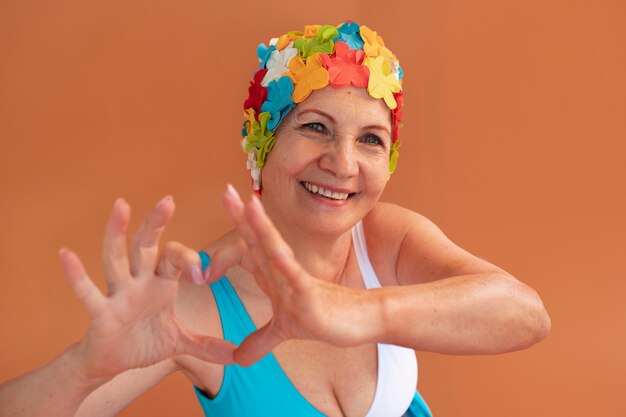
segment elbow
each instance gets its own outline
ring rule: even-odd
[[[519,335],[518,339],[519,345],[515,350],[529,347],[547,338],[551,331],[551,319],[538,293],[533,289],[517,280],[516,297],[517,301],[514,321],[518,323]]]
[[[548,337],[551,331],[551,319],[543,303],[537,294],[537,306],[535,306],[535,323],[534,330],[535,338],[533,344],[538,342]]]

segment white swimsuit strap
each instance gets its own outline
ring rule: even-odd
[[[380,288],[381,285],[373,268],[370,261],[366,244],[362,220],[360,221],[352,228],[352,236],[353,244],[358,263],[365,285],[367,289],[374,288]]]
[[[415,352],[411,349],[393,345],[377,343],[378,355],[378,373],[376,391],[370,408],[365,417],[401,417],[409,407],[416,389],[418,372]],[[352,238],[357,260],[365,285],[367,289],[380,288],[381,285],[370,261],[367,249],[362,221],[360,221],[352,228]]]

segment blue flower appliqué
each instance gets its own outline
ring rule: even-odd
[[[276,49],[275,45],[270,45],[269,48],[266,45],[262,43],[258,45],[257,50],[257,56],[259,60],[259,69],[264,69],[272,51],[276,50]]]
[[[349,49],[357,49],[362,50],[363,48],[364,42],[360,34],[360,28],[358,24],[354,22],[346,22],[338,29],[339,35],[336,41],[342,41],[349,45]]]
[[[285,115],[295,106],[292,96],[294,89],[293,81],[288,76],[283,76],[277,80],[271,81],[268,85],[268,93],[266,101],[263,104],[261,108],[261,112],[269,112],[271,117],[267,124],[267,128],[273,132],[280,123]]]

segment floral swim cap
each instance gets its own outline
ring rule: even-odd
[[[249,96],[243,103],[245,121],[242,131],[242,148],[248,154],[247,168],[251,173],[254,190],[259,191],[261,187],[261,169],[276,140],[274,133],[281,121],[297,103],[304,101],[312,91],[331,85],[336,88],[351,86],[366,88],[371,97],[383,100],[392,112],[393,131],[389,165],[390,175],[394,171],[397,163],[399,142],[398,131],[403,106],[402,85],[403,72],[396,57],[385,45],[383,40],[377,33],[366,26],[361,26],[354,22],[344,22],[337,26],[327,25],[317,25],[305,26],[304,32],[291,31],[277,38],[270,39],[269,46],[261,43],[257,49],[259,66],[249,87]]]

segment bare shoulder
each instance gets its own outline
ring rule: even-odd
[[[181,325],[188,331],[201,335],[223,339],[223,334],[219,312],[210,284],[198,285],[186,280],[181,280],[176,303],[176,314]],[[224,366],[203,361],[197,358],[187,355],[182,355],[175,358],[177,364],[192,384],[204,391],[210,393],[217,393],[221,384]],[[231,233],[225,235],[200,250],[206,252],[210,257],[220,249],[232,241],[233,237]]]
[[[470,253],[450,240],[439,227],[424,215],[391,203],[378,203],[363,220],[369,254],[375,269],[379,272],[376,265],[382,265],[381,270],[393,276],[398,284],[403,285],[428,282],[453,276],[495,272],[511,275],[500,268]]]
[[[189,330],[199,333],[216,337],[222,337],[222,331],[217,306],[209,284],[201,285],[197,285],[186,280],[181,280],[176,305],[176,310],[177,316],[182,325]],[[228,233],[201,249],[211,257],[215,252],[235,239],[236,235],[232,233]]]
[[[388,203],[379,202],[374,207],[366,216],[363,220],[363,224],[369,257],[372,264],[380,281],[383,286],[394,285],[400,284],[397,278],[396,268],[397,260],[404,237],[406,234],[408,221],[404,218],[409,211],[399,206]]]

